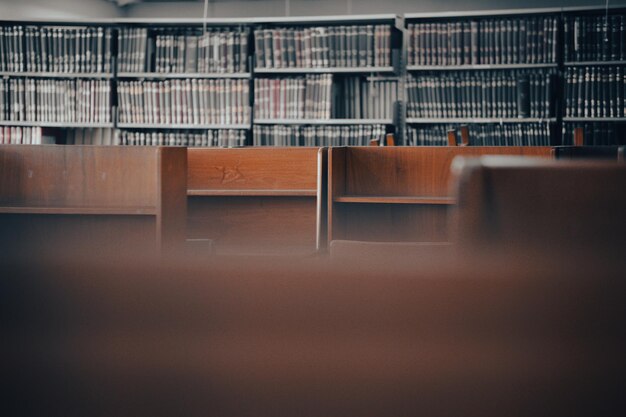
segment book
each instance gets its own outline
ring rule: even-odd
[[[409,36],[408,63],[415,66],[481,65],[544,63],[556,63],[556,50],[558,35],[557,16],[540,16],[515,17],[511,18],[495,18],[473,19],[468,22],[451,21],[443,22],[409,23],[407,27]]]
[[[246,124],[250,122],[249,93],[249,85],[247,80],[233,79],[176,79],[161,81],[124,81],[118,83],[119,117],[120,123],[152,124],[161,125],[177,124],[184,125],[233,124]]]
[[[502,124],[493,123],[489,124],[469,124],[470,142],[471,146],[550,146],[552,134],[550,125],[546,123],[508,123]],[[460,136],[459,126],[451,124],[427,125],[418,127],[412,126],[407,127],[407,146],[448,146],[447,133],[451,130],[455,130]]]
[[[254,126],[254,146],[365,146],[369,145],[370,141],[376,139],[383,141],[386,133],[385,125],[349,125],[331,126],[317,125],[313,126],[289,125],[260,125]]]
[[[42,129],[39,127],[18,127],[0,126],[0,144],[15,144],[34,145],[46,143],[50,141],[44,140],[42,133]]]
[[[554,103],[555,99],[554,80],[557,72],[553,69],[536,70],[459,71],[436,74],[417,75],[411,74],[407,81],[407,116],[414,118],[519,118],[527,117],[538,118],[549,118],[554,116]]]
[[[329,26],[258,29],[254,30],[255,44],[255,56],[256,68],[273,68],[277,69],[290,68],[369,67],[387,67],[392,65],[391,56],[391,25],[359,25],[345,26]]]
[[[74,79],[70,80],[21,78],[0,79],[0,95],[2,99],[0,105],[0,121],[52,122],[57,123],[112,123],[110,98],[111,92],[111,86],[108,81],[91,79]]]
[[[575,123],[567,122],[563,124],[562,133],[562,145],[574,145],[574,132],[576,128],[582,128],[584,137],[585,146],[607,146],[626,145],[626,123],[601,122],[581,123]]]
[[[618,61],[626,59],[626,33],[624,29],[624,23],[625,15],[621,13],[615,14],[611,12],[611,14],[571,16],[564,16],[563,21],[563,44],[564,58],[566,62],[595,61]]]
[[[582,67],[568,67],[565,72],[565,117],[624,117],[624,109],[626,105],[624,101],[625,73],[623,66],[586,66]]]
[[[335,76],[328,74],[272,78],[255,78],[255,117],[260,119],[393,119],[394,104],[397,100],[397,80],[381,77]]]
[[[0,71],[17,72],[84,73],[111,73],[111,47],[113,28],[107,27],[69,27],[22,25],[0,27]]]
[[[185,27],[165,28],[121,28],[119,34],[118,72],[190,73],[241,73],[247,71],[247,63],[249,28],[211,28],[204,31],[200,28],[189,28]]]
[[[122,145],[129,146],[176,146],[199,147],[236,147],[245,146],[246,142],[246,133],[244,130],[226,129],[219,129],[215,130],[211,129],[203,132],[191,131],[138,131],[116,130],[116,142]]]

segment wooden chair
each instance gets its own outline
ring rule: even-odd
[[[626,248],[626,165],[617,163],[582,161],[561,161],[537,160],[509,157],[483,157],[474,159],[462,158],[453,161],[453,172],[456,177],[456,197],[458,204],[454,221],[458,242],[467,245],[485,244],[500,247],[570,247],[578,249],[593,248],[603,248],[609,251]]]
[[[17,145],[1,145],[0,151],[0,247],[12,252],[31,255],[60,246],[68,250],[89,248],[95,252],[112,251],[118,253],[133,252],[182,250],[185,244],[187,148],[149,147],[70,146],[44,145],[31,146]]]
[[[434,146],[430,147],[334,147],[329,150],[328,211],[328,240],[383,242],[449,242],[447,222],[449,208],[455,204],[454,196],[450,192],[450,166],[455,155],[477,156],[491,154],[535,156],[549,158],[551,147],[475,147],[450,147]]]

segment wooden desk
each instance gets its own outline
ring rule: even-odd
[[[231,149],[192,149],[188,149],[188,195],[189,201],[188,238],[206,238],[213,240],[216,254],[313,254],[324,246],[326,217],[323,209],[325,202],[326,148],[253,148]]]
[[[93,246],[93,250],[134,251],[153,248],[159,251],[184,243],[184,223],[186,208],[186,148],[145,147],[51,146],[2,145],[0,149],[0,227],[3,231],[0,241],[2,247],[17,253],[59,245]]]
[[[550,157],[551,148],[547,147],[337,147],[329,150],[328,231],[328,240],[391,241],[409,241],[439,242],[448,240],[447,221],[448,208],[455,204],[449,188],[451,163],[455,156],[512,155]]]

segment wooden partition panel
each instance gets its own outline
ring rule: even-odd
[[[243,148],[239,149],[188,149],[188,196],[189,200],[188,237],[195,239],[210,239],[214,241],[215,252],[219,254],[313,254],[327,241],[321,227],[325,219],[321,203],[326,200],[322,192],[325,182],[326,148]]]
[[[132,251],[153,251],[181,245],[184,241],[184,226],[186,210],[186,148],[139,147],[133,148],[86,146],[43,146],[7,145],[0,148],[0,222],[7,233],[3,233],[2,246],[24,251],[37,247],[44,251],[47,246],[59,244],[97,250]]]
[[[551,148],[547,147],[352,147],[348,148],[330,148],[329,197],[329,240],[406,241],[428,241],[437,242],[449,240],[447,226],[448,208],[455,204],[450,189],[450,167],[455,156],[511,155],[551,157]]]
[[[623,254],[626,244],[626,165],[616,162],[586,161],[530,161],[513,158],[486,157],[475,160],[461,160],[455,167],[459,189],[458,230],[460,241],[475,244],[493,244],[497,247],[527,245],[539,250],[555,246],[562,250],[569,247],[596,249],[601,247],[608,251],[615,250]]]
[[[86,208],[129,211],[148,212],[154,214],[158,199],[157,189],[159,166],[159,148],[96,147],[92,146],[21,146],[3,145],[0,149],[0,204],[7,207]]]

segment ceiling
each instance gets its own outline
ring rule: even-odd
[[[202,2],[205,0],[108,0],[106,1],[112,2],[118,5],[119,6],[125,6],[130,4],[143,3],[155,3],[159,2],[164,3],[189,2]],[[208,1],[212,1],[214,0],[210,0]]]

